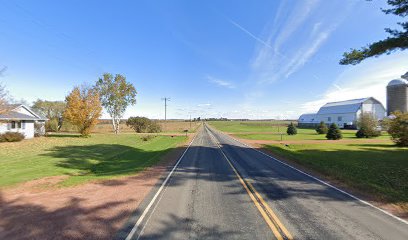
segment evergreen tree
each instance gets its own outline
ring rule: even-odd
[[[319,125],[316,129],[316,132],[319,134],[327,134],[328,130],[328,128],[326,124],[322,121],[321,121]]]
[[[408,49],[408,21],[404,21],[408,15],[408,0],[387,0],[387,2],[390,7],[389,9],[381,9],[386,14],[392,14],[403,18],[403,22],[397,22],[398,25],[400,25],[400,29],[394,29],[386,28],[385,30],[389,35],[388,37],[382,40],[377,41],[359,49],[351,49],[350,52],[343,53],[343,59],[340,60],[340,64],[345,65],[351,64],[354,65],[359,63],[365,59],[372,57],[376,57],[383,54],[389,54],[397,50],[404,50]]]
[[[332,123],[330,126],[326,135],[326,138],[329,140],[338,140],[342,138],[342,134],[341,131],[335,123]]]
[[[292,121],[288,126],[287,130],[287,134],[290,135],[296,135],[297,133],[297,129],[293,123]]]

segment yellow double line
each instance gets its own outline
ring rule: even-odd
[[[218,143],[214,138],[211,132],[210,135],[216,143],[222,154],[227,161],[231,167],[246,191],[268,225],[277,239],[280,240],[294,240],[291,234],[281,222],[277,216],[274,212],[268,205],[262,197],[256,190],[251,183],[244,179],[239,173],[232,163],[225,154],[222,150]]]

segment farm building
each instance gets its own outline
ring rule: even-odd
[[[40,134],[45,134],[45,129],[44,125],[45,125],[46,118],[36,113],[26,106],[19,104],[14,104],[12,105],[6,105],[1,107],[0,116],[0,134],[7,132],[19,132],[25,135],[25,139],[33,138],[36,131]],[[40,127],[35,128],[35,124],[39,124]]]
[[[370,97],[369,98],[365,98],[349,100],[337,102],[331,102],[324,105],[319,110],[316,114],[304,114],[299,117],[298,123],[299,127],[315,127],[322,121],[328,124],[335,123],[341,128],[356,128],[356,122],[360,115],[364,112],[368,112],[372,113],[374,117],[378,120],[382,120],[386,115],[386,111],[383,105],[377,99]]]
[[[404,79],[396,79],[389,82],[386,89],[387,89],[387,115],[391,115],[394,111],[408,112],[408,81]],[[408,76],[408,72],[407,74],[407,78]],[[404,77],[405,75],[401,76]]]

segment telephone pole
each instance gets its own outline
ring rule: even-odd
[[[164,101],[165,105],[164,104],[165,108],[165,122],[167,119],[167,102],[171,100],[169,99],[171,98],[165,97],[161,99]]]

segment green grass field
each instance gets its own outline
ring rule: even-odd
[[[286,131],[286,126],[291,122],[285,121],[212,121],[208,123],[221,131],[233,133],[256,132],[275,132],[277,133],[279,129],[281,132]]]
[[[238,138],[254,140],[274,140],[278,141],[283,140],[283,141],[288,140],[288,141],[295,140],[326,140],[325,134],[316,134],[316,131],[312,129],[298,129],[298,135],[288,135],[284,132],[280,134],[276,133],[262,134],[263,133],[256,134],[250,133],[252,134],[242,133],[235,133],[234,135],[238,137]],[[360,141],[364,141],[365,139],[355,137],[356,130],[342,130],[343,138],[344,139]],[[383,132],[381,136],[374,139],[378,139],[389,140],[390,137],[387,133]]]
[[[384,144],[369,144],[365,143],[347,144],[329,144],[291,144],[287,146],[281,144],[267,145],[264,147],[281,156],[288,157],[298,163],[321,173],[333,179],[342,181],[351,186],[369,193],[373,194],[378,197],[396,203],[408,203],[408,148],[395,147],[392,143]]]
[[[355,137],[355,130],[342,130],[344,139],[349,140],[346,142],[340,142],[327,140],[322,143],[308,143],[301,140],[326,140],[325,135],[319,135],[312,129],[298,129],[298,134],[294,136],[283,135],[283,141],[295,140],[292,144],[285,145],[280,143],[264,145],[265,148],[284,158],[290,159],[305,167],[321,173],[331,179],[339,180],[354,188],[377,197],[384,200],[400,204],[408,210],[408,148],[397,148],[386,133],[376,139],[382,140],[377,143],[361,139]],[[271,122],[228,122],[212,122],[209,124],[222,131],[230,132],[238,138],[256,140],[280,140],[280,135],[275,133],[277,132],[277,126],[271,126]],[[286,128],[280,128],[281,132],[285,132]]]
[[[65,185],[73,185],[99,179],[103,179],[126,175],[133,174],[157,163],[164,154],[175,147],[180,143],[187,139],[183,137],[158,136],[148,141],[142,141],[138,135],[134,134],[95,134],[88,138],[82,138],[75,135],[61,134],[48,137],[37,138],[15,143],[0,143],[0,187],[13,185],[24,182],[49,176],[54,176],[65,175],[69,177],[60,184]]]

